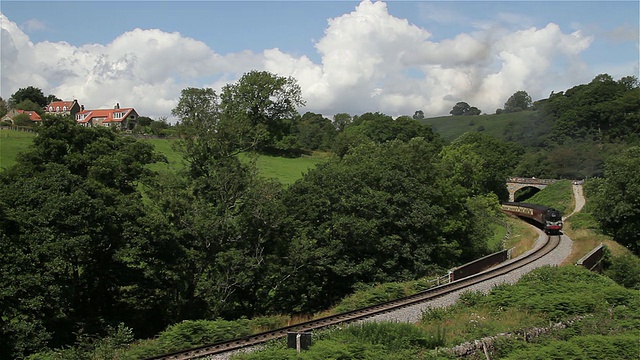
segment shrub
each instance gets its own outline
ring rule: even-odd
[[[627,288],[640,290],[640,259],[632,254],[629,253],[613,258],[611,266],[605,271],[605,274],[619,284]]]
[[[354,310],[369,306],[370,306],[393,300],[408,295],[408,294],[403,284],[397,283],[389,283],[380,285],[364,290],[359,291],[352,295],[342,300],[335,308],[335,313],[340,313]]]
[[[187,348],[236,338],[249,335],[251,334],[249,327],[249,320],[242,320],[231,321],[219,320],[212,321],[204,320],[189,320],[178,323],[169,327],[157,337],[162,349],[168,352]]]
[[[636,359],[640,351],[640,344],[638,341],[639,332],[619,335],[597,335],[577,336],[566,341],[552,341],[542,346],[530,347],[526,349],[515,351],[503,359],[529,359],[534,360],[538,359],[542,360],[553,359],[592,359],[596,360],[605,359]]]
[[[477,305],[481,303],[485,296],[486,295],[481,292],[477,291],[464,291],[460,296],[458,302],[460,304],[466,306],[472,307]]]

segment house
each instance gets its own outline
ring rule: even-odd
[[[77,113],[81,111],[81,107],[75,99],[71,101],[54,101],[50,103],[45,107],[45,111],[47,114],[62,115],[71,115],[73,119]]]
[[[15,109],[10,111],[6,114],[6,115],[2,117],[1,121],[5,122],[9,122],[13,124],[14,124],[13,118],[18,115],[21,114],[27,114],[29,115],[29,119],[35,123],[38,123],[42,121],[41,117],[40,116],[36,111],[28,110]]]
[[[137,123],[137,120],[139,116],[134,108],[120,108],[120,104],[118,104],[112,109],[104,109],[82,110],[77,113],[75,117],[77,123],[84,126],[88,126],[92,127],[95,126],[116,127],[123,130],[132,130]]]

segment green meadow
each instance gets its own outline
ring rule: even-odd
[[[285,185],[291,184],[303,176],[303,174],[317,165],[328,160],[328,155],[320,153],[308,156],[304,156],[296,158],[288,158],[267,156],[259,155],[256,159],[256,165],[262,175],[269,178],[275,178]],[[16,161],[16,157],[19,152],[27,150],[36,134],[32,133],[3,129],[0,132],[0,171],[13,165]],[[186,166],[186,162],[180,153],[176,150],[174,145],[176,141],[171,139],[144,139],[143,141],[147,142],[153,145],[158,152],[163,154],[167,159],[167,163],[158,163],[150,165],[150,168],[155,171],[177,171],[181,170]]]
[[[321,163],[327,161],[328,156],[321,153],[308,156],[304,156],[296,158],[289,158],[259,155],[255,159],[257,168],[264,177],[278,179],[283,185],[289,185],[301,178],[304,173]],[[166,139],[145,139],[144,141],[151,143],[157,151],[165,155],[167,159],[167,164],[159,163],[151,165],[152,169],[158,171],[178,171],[184,169],[186,162],[182,156],[175,148],[176,140]],[[250,161],[249,155],[242,155],[243,160]]]
[[[30,146],[35,135],[35,133],[26,132],[3,129],[0,126],[0,171],[15,164],[17,154],[25,150]]]

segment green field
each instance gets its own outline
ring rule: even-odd
[[[303,156],[299,158],[289,158],[262,156],[259,157],[256,164],[261,173],[265,177],[278,179],[283,184],[288,185],[301,178],[304,173],[318,165],[327,161],[327,157],[321,156]]]
[[[25,150],[30,146],[35,135],[35,133],[26,132],[10,130],[0,128],[0,171],[5,168],[7,168],[15,164],[17,154]]]
[[[276,178],[283,184],[288,185],[294,182],[310,169],[321,163],[327,161],[327,156],[322,154],[310,156],[304,156],[297,158],[288,158],[265,156],[258,156],[256,162],[257,167],[263,176],[270,178]],[[15,160],[18,153],[27,149],[36,135],[32,133],[3,129],[0,132],[0,171],[15,164]],[[175,140],[167,139],[144,139],[143,141],[147,142],[153,145],[157,151],[165,155],[169,163],[158,163],[150,165],[150,168],[155,171],[178,171],[184,168],[186,164],[181,154],[174,149]]]
[[[494,115],[464,116],[447,116],[425,119],[419,122],[429,125],[446,140],[452,141],[467,131],[480,131],[500,139],[505,139],[507,129],[515,127],[520,129],[535,122],[537,113],[532,111]],[[327,155],[315,155],[296,158],[290,158],[263,156],[258,157],[256,163],[258,168],[264,176],[276,178],[284,184],[291,184],[301,177],[304,172],[327,160]],[[17,153],[27,148],[35,134],[8,130],[0,130],[0,168],[5,168],[14,164]],[[175,140],[165,139],[143,139],[151,144],[168,159],[168,164],[154,164],[149,167],[156,171],[176,171],[184,168],[185,163],[180,153],[176,152],[172,145]]]
[[[283,184],[288,185],[301,178],[302,174],[319,164],[324,162],[328,159],[325,155],[320,154],[311,156],[304,156],[296,158],[288,158],[259,155],[256,160],[256,165],[262,175],[268,178],[276,178]],[[167,139],[145,139],[144,141],[151,143],[157,151],[167,156],[168,164],[164,164],[160,163],[151,165],[152,169],[158,171],[177,171],[184,168],[186,164],[181,154],[175,150],[174,145],[175,141]]]

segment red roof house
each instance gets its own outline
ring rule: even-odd
[[[95,126],[116,127],[126,130],[131,130],[135,125],[139,116],[134,108],[120,108],[118,103],[114,109],[105,109],[83,110],[77,113],[75,117],[78,124],[91,127]]]
[[[42,121],[42,120],[39,114],[35,111],[27,110],[15,109],[6,114],[3,118],[2,116],[2,121],[7,121],[12,123],[13,124],[14,123],[13,119],[16,115],[21,114],[25,114],[29,115],[29,119],[34,122],[38,122]]]
[[[55,101],[48,104],[45,108],[45,112],[51,114],[66,115],[70,115],[74,117],[81,109],[81,108],[76,99],[71,101]]]

